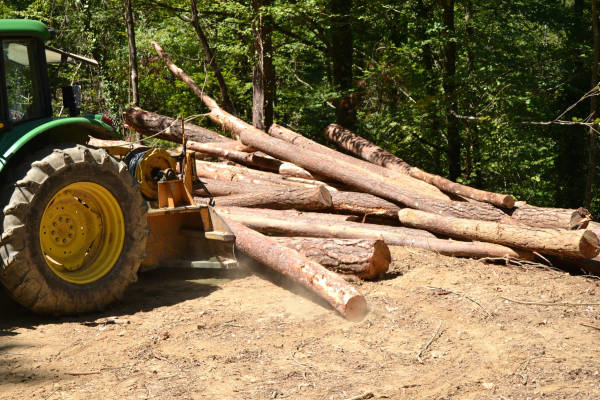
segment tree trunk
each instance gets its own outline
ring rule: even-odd
[[[266,184],[269,185],[282,185],[307,188],[318,186],[323,186],[328,190],[337,192],[336,188],[319,181],[310,179],[287,177],[264,171],[260,171],[240,166],[236,166],[223,163],[219,163],[196,160],[196,168],[198,176],[206,178],[253,183],[260,185]]]
[[[391,261],[391,255],[388,246],[381,240],[351,239],[334,239],[291,237],[273,237],[276,242],[286,247],[294,249],[308,258],[319,263],[328,269],[343,274],[352,274],[365,279],[375,279],[386,273]]]
[[[333,205],[331,209],[333,211],[358,215],[361,216],[380,216],[393,218],[397,218],[397,214],[400,209],[400,207],[388,201],[366,193],[338,191],[339,192],[331,192],[331,194]]]
[[[443,13],[442,22],[445,29],[446,38],[443,47],[443,53],[444,55],[443,64],[442,85],[444,89],[444,97],[446,118],[447,150],[449,165],[449,179],[455,182],[461,173],[461,140],[460,133],[456,116],[456,84],[455,80],[456,62],[456,45],[454,15],[454,0],[442,0]]]
[[[401,185],[395,184],[388,179],[348,163],[334,159],[324,160],[320,154],[307,150],[299,151],[296,146],[269,136],[243,121],[227,113],[211,98],[202,92],[195,82],[190,78],[168,58],[158,44],[153,41],[153,46],[172,72],[186,83],[211,111],[209,117],[237,136],[243,143],[280,159],[292,162],[312,172],[343,183],[358,190],[379,196],[392,201],[401,203],[409,207],[438,213],[443,215],[447,215],[484,220],[499,220],[507,217],[503,212],[487,204],[437,200],[424,197],[419,193],[408,191]]]
[[[326,210],[331,208],[332,204],[331,194],[324,187],[304,188],[295,188],[284,187],[274,190],[270,190],[259,192],[253,192],[215,198],[215,206],[237,206],[241,207],[277,209],[291,209],[311,211]]]
[[[332,124],[327,127],[325,134],[326,138],[335,143],[342,148],[353,153],[370,162],[412,177],[431,184],[444,191],[501,207],[510,208],[514,207],[514,198],[508,195],[489,192],[473,188],[453,182],[440,176],[431,174],[410,165],[401,159],[348,130],[336,124]]]
[[[402,209],[399,213],[399,218],[402,224],[417,228],[424,229],[452,237],[464,239],[478,240],[505,245],[542,253],[582,258],[593,258],[600,252],[600,244],[596,235],[591,230],[583,230],[571,231],[567,230],[521,226],[491,222],[470,220],[450,217],[444,217],[416,210]]]
[[[272,4],[272,0],[252,0],[252,4],[254,11],[253,31],[254,35],[255,64],[253,72],[253,125],[260,130],[267,131],[273,122],[273,108],[275,96],[275,74],[272,59],[273,52],[271,35],[273,28],[271,17],[264,12],[263,6],[268,7]]]
[[[530,206],[530,205],[517,203],[516,207],[511,213],[511,217],[518,222],[524,225],[547,228],[556,228],[570,230],[586,228],[592,217],[588,210],[584,208],[574,209],[551,208]]]
[[[265,220],[284,221],[292,222],[297,220],[310,224],[315,223],[338,223],[342,224],[348,222],[354,222],[358,220],[357,216],[351,215],[334,214],[315,212],[303,212],[295,210],[275,210],[260,208],[252,208],[232,206],[221,206],[216,208],[217,211],[226,215],[234,215],[238,218],[256,218]],[[429,237],[436,237],[429,232],[411,229],[410,231],[417,232],[421,232]],[[237,222],[245,223],[242,219]],[[305,235],[296,235],[300,237]]]
[[[188,143],[188,149],[201,154],[198,155],[207,155],[231,161],[248,166],[257,168],[268,171],[277,172],[286,176],[292,176],[309,179],[314,178],[309,172],[291,163],[286,162],[270,157],[263,156],[254,152],[245,152],[226,149],[213,143],[207,143],[205,144],[195,144],[191,147]]]
[[[332,45],[329,50],[333,65],[333,80],[336,90],[341,91],[341,96],[335,100],[336,112],[336,119],[339,124],[351,129],[353,128],[356,120],[356,99],[354,94],[349,92],[353,87],[353,44],[352,13],[352,0],[330,0],[329,4],[331,15],[331,25],[330,32]]]
[[[131,93],[132,97],[131,99],[134,106],[139,106],[138,83],[138,71],[136,47],[135,36],[135,31],[131,0],[125,0],[125,16],[127,33],[130,75]]]
[[[130,108],[123,113],[124,125],[130,129],[134,130],[145,136],[149,136],[182,144],[181,120],[171,118],[137,108]],[[191,140],[198,142],[230,142],[233,140],[210,130],[192,124],[186,123],[184,127],[186,136]]]
[[[596,154],[597,150],[596,141],[596,132],[591,128],[588,129],[589,141],[588,166],[588,170],[586,182],[584,206],[588,209],[591,204],[594,181],[596,173]],[[600,35],[598,25],[597,0],[591,0],[593,44],[593,58],[591,78],[591,87],[594,88],[598,83],[598,64],[600,61]],[[594,120],[598,117],[598,103],[597,96],[592,96],[590,100],[590,114]]]
[[[489,243],[467,242],[439,239],[427,231],[370,224],[366,224],[319,219],[317,214],[313,219],[300,218],[278,217],[276,212],[259,215],[251,209],[244,210],[240,208],[235,209],[218,207],[217,211],[225,218],[236,221],[261,232],[273,235],[352,239],[382,239],[388,245],[397,245],[431,250],[450,256],[479,258],[488,257],[503,257],[527,259],[533,260],[534,255],[527,251],[514,250],[505,246]]]
[[[285,275],[328,301],[334,309],[351,321],[360,321],[367,312],[367,303],[361,294],[338,275],[326,269],[316,262],[309,260],[294,250],[280,245],[273,239],[263,235],[236,222],[226,219],[227,223],[236,237],[236,247],[251,258]]]
[[[258,185],[253,183],[234,181],[228,181],[206,178],[202,177],[201,180],[213,196],[225,196],[255,192],[262,192],[266,190],[277,190],[281,188],[281,185],[271,184]],[[193,192],[195,196],[208,196],[203,189],[197,189]]]
[[[398,184],[410,189],[418,192],[425,196],[443,200],[451,200],[448,196],[444,194],[438,189],[427,183],[415,179],[402,174],[339,152],[335,150],[315,142],[289,129],[274,123],[269,130],[269,134],[274,137],[295,145],[307,150],[315,152],[340,161],[346,162],[374,173],[394,180]]]
[[[202,28],[199,18],[197,8],[196,0],[190,0],[191,12],[191,23],[195,30],[204,50],[205,57],[205,61],[210,67],[215,75],[220,90],[222,102],[224,109],[235,115],[236,111],[230,98],[227,86],[217,62],[215,53],[208,43],[208,40]]]

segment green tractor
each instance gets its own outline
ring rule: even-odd
[[[70,110],[70,118],[53,118],[47,67],[50,60],[66,56],[45,47],[45,42],[51,39],[52,33],[42,22],[27,20],[0,20],[0,42],[2,49],[0,64],[0,177],[2,184],[0,198],[2,233],[0,240],[0,281],[14,300],[37,313],[58,315],[88,312],[102,309],[122,296],[128,285],[136,280],[140,264],[148,268],[182,263],[220,266],[234,264],[233,247],[234,238],[226,225],[209,206],[194,206],[189,193],[192,188],[181,183],[193,181],[183,177],[186,154],[179,157],[181,174],[175,174],[176,159],[157,149],[137,149],[120,160],[118,155],[101,148],[87,145],[90,136],[102,139],[120,138],[109,117],[97,114],[79,114],[79,94],[75,87],[63,88],[63,105]],[[158,205],[159,187],[164,189],[159,196],[167,200]],[[148,192],[142,195],[140,187]]]

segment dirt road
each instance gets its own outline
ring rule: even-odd
[[[0,295],[0,399],[304,399],[343,400],[355,397],[405,399],[600,399],[600,280],[531,267],[492,265],[410,249],[392,248],[394,262],[390,273],[382,281],[357,283],[367,299],[371,311],[361,323],[348,322],[298,288],[278,278],[246,271],[155,271],[141,275],[140,281],[129,290],[122,302],[103,313],[74,318],[41,318],[28,313]]]

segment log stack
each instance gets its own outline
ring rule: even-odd
[[[232,138],[186,125],[185,132],[190,132],[197,144],[187,145],[196,151],[198,173],[215,200],[217,211],[233,225],[243,240],[241,251],[290,277],[319,294],[341,313],[352,319],[358,319],[366,309],[360,296],[326,273],[321,268],[369,279],[377,278],[387,271],[390,261],[389,244],[421,248],[452,256],[476,258],[562,259],[579,264],[584,270],[600,252],[598,236],[587,227],[592,216],[584,209],[564,209],[536,207],[515,201],[510,195],[485,191],[459,184],[417,168],[340,126],[332,124],[324,132],[325,137],[344,150],[345,154],[317,143],[297,132],[276,124],[265,132],[226,112],[171,61],[157,43],[152,44],[174,74],[188,85],[209,109],[208,118]],[[124,119],[129,127],[140,133],[178,142],[182,135],[171,119],[136,108],[125,111]],[[196,202],[206,203],[210,194],[200,188],[195,191]],[[169,126],[168,134],[159,131]]]

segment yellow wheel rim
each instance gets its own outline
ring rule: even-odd
[[[40,224],[39,236],[42,253],[48,267],[63,280],[77,284],[87,284],[100,279],[110,271],[119,257],[123,246],[125,234],[123,213],[115,197],[103,186],[90,182],[77,182],[63,188],[55,194],[44,210]]]

